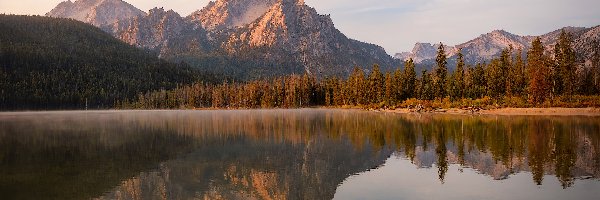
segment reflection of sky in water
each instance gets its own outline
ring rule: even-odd
[[[444,184],[438,180],[437,168],[419,168],[401,156],[392,156],[380,168],[354,175],[346,179],[336,190],[335,199],[368,199],[372,200],[385,199],[407,199],[416,200],[421,199],[425,200],[434,199],[496,199],[500,200],[511,199],[536,200],[559,199],[597,199],[600,195],[600,191],[598,187],[598,180],[591,179],[577,181],[574,186],[562,190],[561,184],[554,175],[546,175],[542,185],[536,185],[532,183],[530,172],[522,172],[515,174],[504,180],[492,180],[490,176],[485,176],[470,168],[464,168],[456,164],[449,165]]]
[[[9,199],[85,199],[89,198],[112,199],[149,198],[159,196],[174,199],[326,199],[335,197],[341,199],[575,199],[594,198],[599,195],[600,153],[600,118],[576,117],[515,117],[440,115],[402,115],[351,110],[298,109],[292,110],[191,111],[124,111],[0,113],[0,196]],[[587,180],[578,180],[583,177],[592,177]]]

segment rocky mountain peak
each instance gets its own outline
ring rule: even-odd
[[[417,42],[419,43],[416,43],[411,52],[407,52],[399,53],[395,55],[395,58],[403,61],[407,60],[410,58],[412,58],[414,62],[419,63],[423,61],[424,60],[432,58],[436,56],[437,54],[437,49],[439,48],[440,44],[438,43],[434,44],[428,43],[423,43]],[[450,50],[446,48],[446,51]]]
[[[538,36],[522,36],[513,34],[504,30],[495,30],[482,35],[467,42],[451,47],[446,48],[447,56],[454,60],[458,49],[462,49],[465,60],[468,64],[475,64],[479,62],[487,62],[492,59],[498,57],[504,49],[511,47],[516,50],[520,49],[525,53],[530,47],[532,42],[536,37],[540,37],[546,51],[549,56],[553,56],[554,52],[553,49],[562,31],[569,33],[573,42],[573,47],[579,55],[579,62],[589,66],[591,56],[589,52],[593,52],[592,42],[596,40],[600,40],[600,26],[595,28],[573,27],[566,27]],[[409,58],[413,58],[417,64],[432,65],[435,58],[435,52],[437,47],[428,43],[417,43],[411,52],[396,53],[395,58],[404,60]]]
[[[223,70],[218,73],[242,73],[246,76],[260,77],[305,72],[319,76],[329,76],[333,75],[346,76],[357,66],[368,69],[375,63],[380,64],[384,71],[396,66],[395,62],[381,47],[350,39],[336,29],[330,16],[318,14],[314,8],[307,6],[303,0],[213,0],[205,7],[184,18],[172,11],[166,11],[161,8],[151,9],[147,15],[141,11],[130,15],[116,15],[128,12],[98,12],[97,6],[110,3],[113,7],[122,8],[128,5],[121,0],[77,0],[79,1],[62,3],[48,15],[73,18],[92,23],[111,33],[116,37],[130,44],[156,52],[163,58],[178,61],[185,60],[191,64],[207,70]],[[88,20],[89,16],[112,16],[114,20]],[[226,69],[221,66],[231,66]]]
[[[78,0],[74,2],[68,1],[60,3],[52,10],[45,15],[47,16],[54,17],[69,18],[88,23],[99,27],[103,25],[116,23],[117,21],[126,19],[141,15],[145,15],[145,13],[130,4],[120,0]]]
[[[207,30],[211,31],[215,30],[239,28],[247,25],[255,21],[268,12],[274,7],[285,4],[286,5],[292,5],[301,6],[305,5],[304,0],[219,0],[215,1],[212,1],[204,8],[191,14],[188,19],[199,24]]]
[[[196,27],[191,23],[182,18],[179,14],[172,10],[165,11],[163,8],[154,8],[149,11],[147,15],[141,16],[119,21],[109,26],[102,27],[107,31],[111,32],[114,36],[127,43],[158,52],[160,57],[168,57],[181,52],[195,52],[207,50],[208,43],[203,30]]]
[[[253,47],[270,46],[279,45],[286,49],[297,51],[300,48],[305,48],[310,39],[321,42],[329,40],[333,37],[341,36],[345,38],[335,27],[329,16],[324,15],[320,15],[312,8],[305,5],[303,1],[295,0],[277,0],[263,15],[243,28],[230,38],[230,44],[239,43],[246,43]]]
[[[208,30],[224,29],[240,27],[248,24],[254,21],[267,12],[278,0],[218,0],[216,1],[212,1],[204,8],[191,14],[188,18],[189,19],[199,24],[203,27]]]

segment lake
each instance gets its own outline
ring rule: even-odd
[[[424,114],[396,114],[351,110],[299,109],[293,110],[183,111],[124,111],[0,113],[0,199],[598,199],[600,192],[600,117],[503,116],[483,116]]]

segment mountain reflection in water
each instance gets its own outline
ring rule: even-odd
[[[492,182],[530,174],[527,185],[542,185],[545,179],[553,178],[559,182],[558,186],[545,189],[559,192],[565,188],[576,188],[582,179],[594,180],[593,187],[600,188],[600,117],[542,117],[528,116],[518,117],[441,115],[404,115],[348,110],[302,109],[295,110],[187,111],[127,111],[85,112],[0,113],[0,196],[7,199],[267,199],[332,199],[340,185],[350,177],[378,170],[390,159],[398,157],[416,167],[410,171],[405,168],[391,169],[405,173],[417,173],[418,168],[433,169],[426,172],[435,174],[437,184],[453,185],[461,180],[460,176],[446,177],[452,167],[469,168]],[[398,185],[412,182],[400,179]]]

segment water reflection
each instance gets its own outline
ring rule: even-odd
[[[0,196],[10,199],[189,199],[332,199],[339,185],[350,176],[381,167],[393,154],[404,158],[418,168],[435,169],[438,184],[453,185],[461,180],[460,176],[447,177],[452,166],[471,169],[491,181],[508,179],[523,174],[530,174],[529,186],[543,184],[545,179],[555,178],[561,185],[547,190],[577,187],[579,179],[595,179],[600,176],[600,117],[509,117],[430,115],[401,115],[345,110],[304,110],[211,111],[74,112],[32,113],[0,113]],[[412,180],[397,180],[404,183]]]

